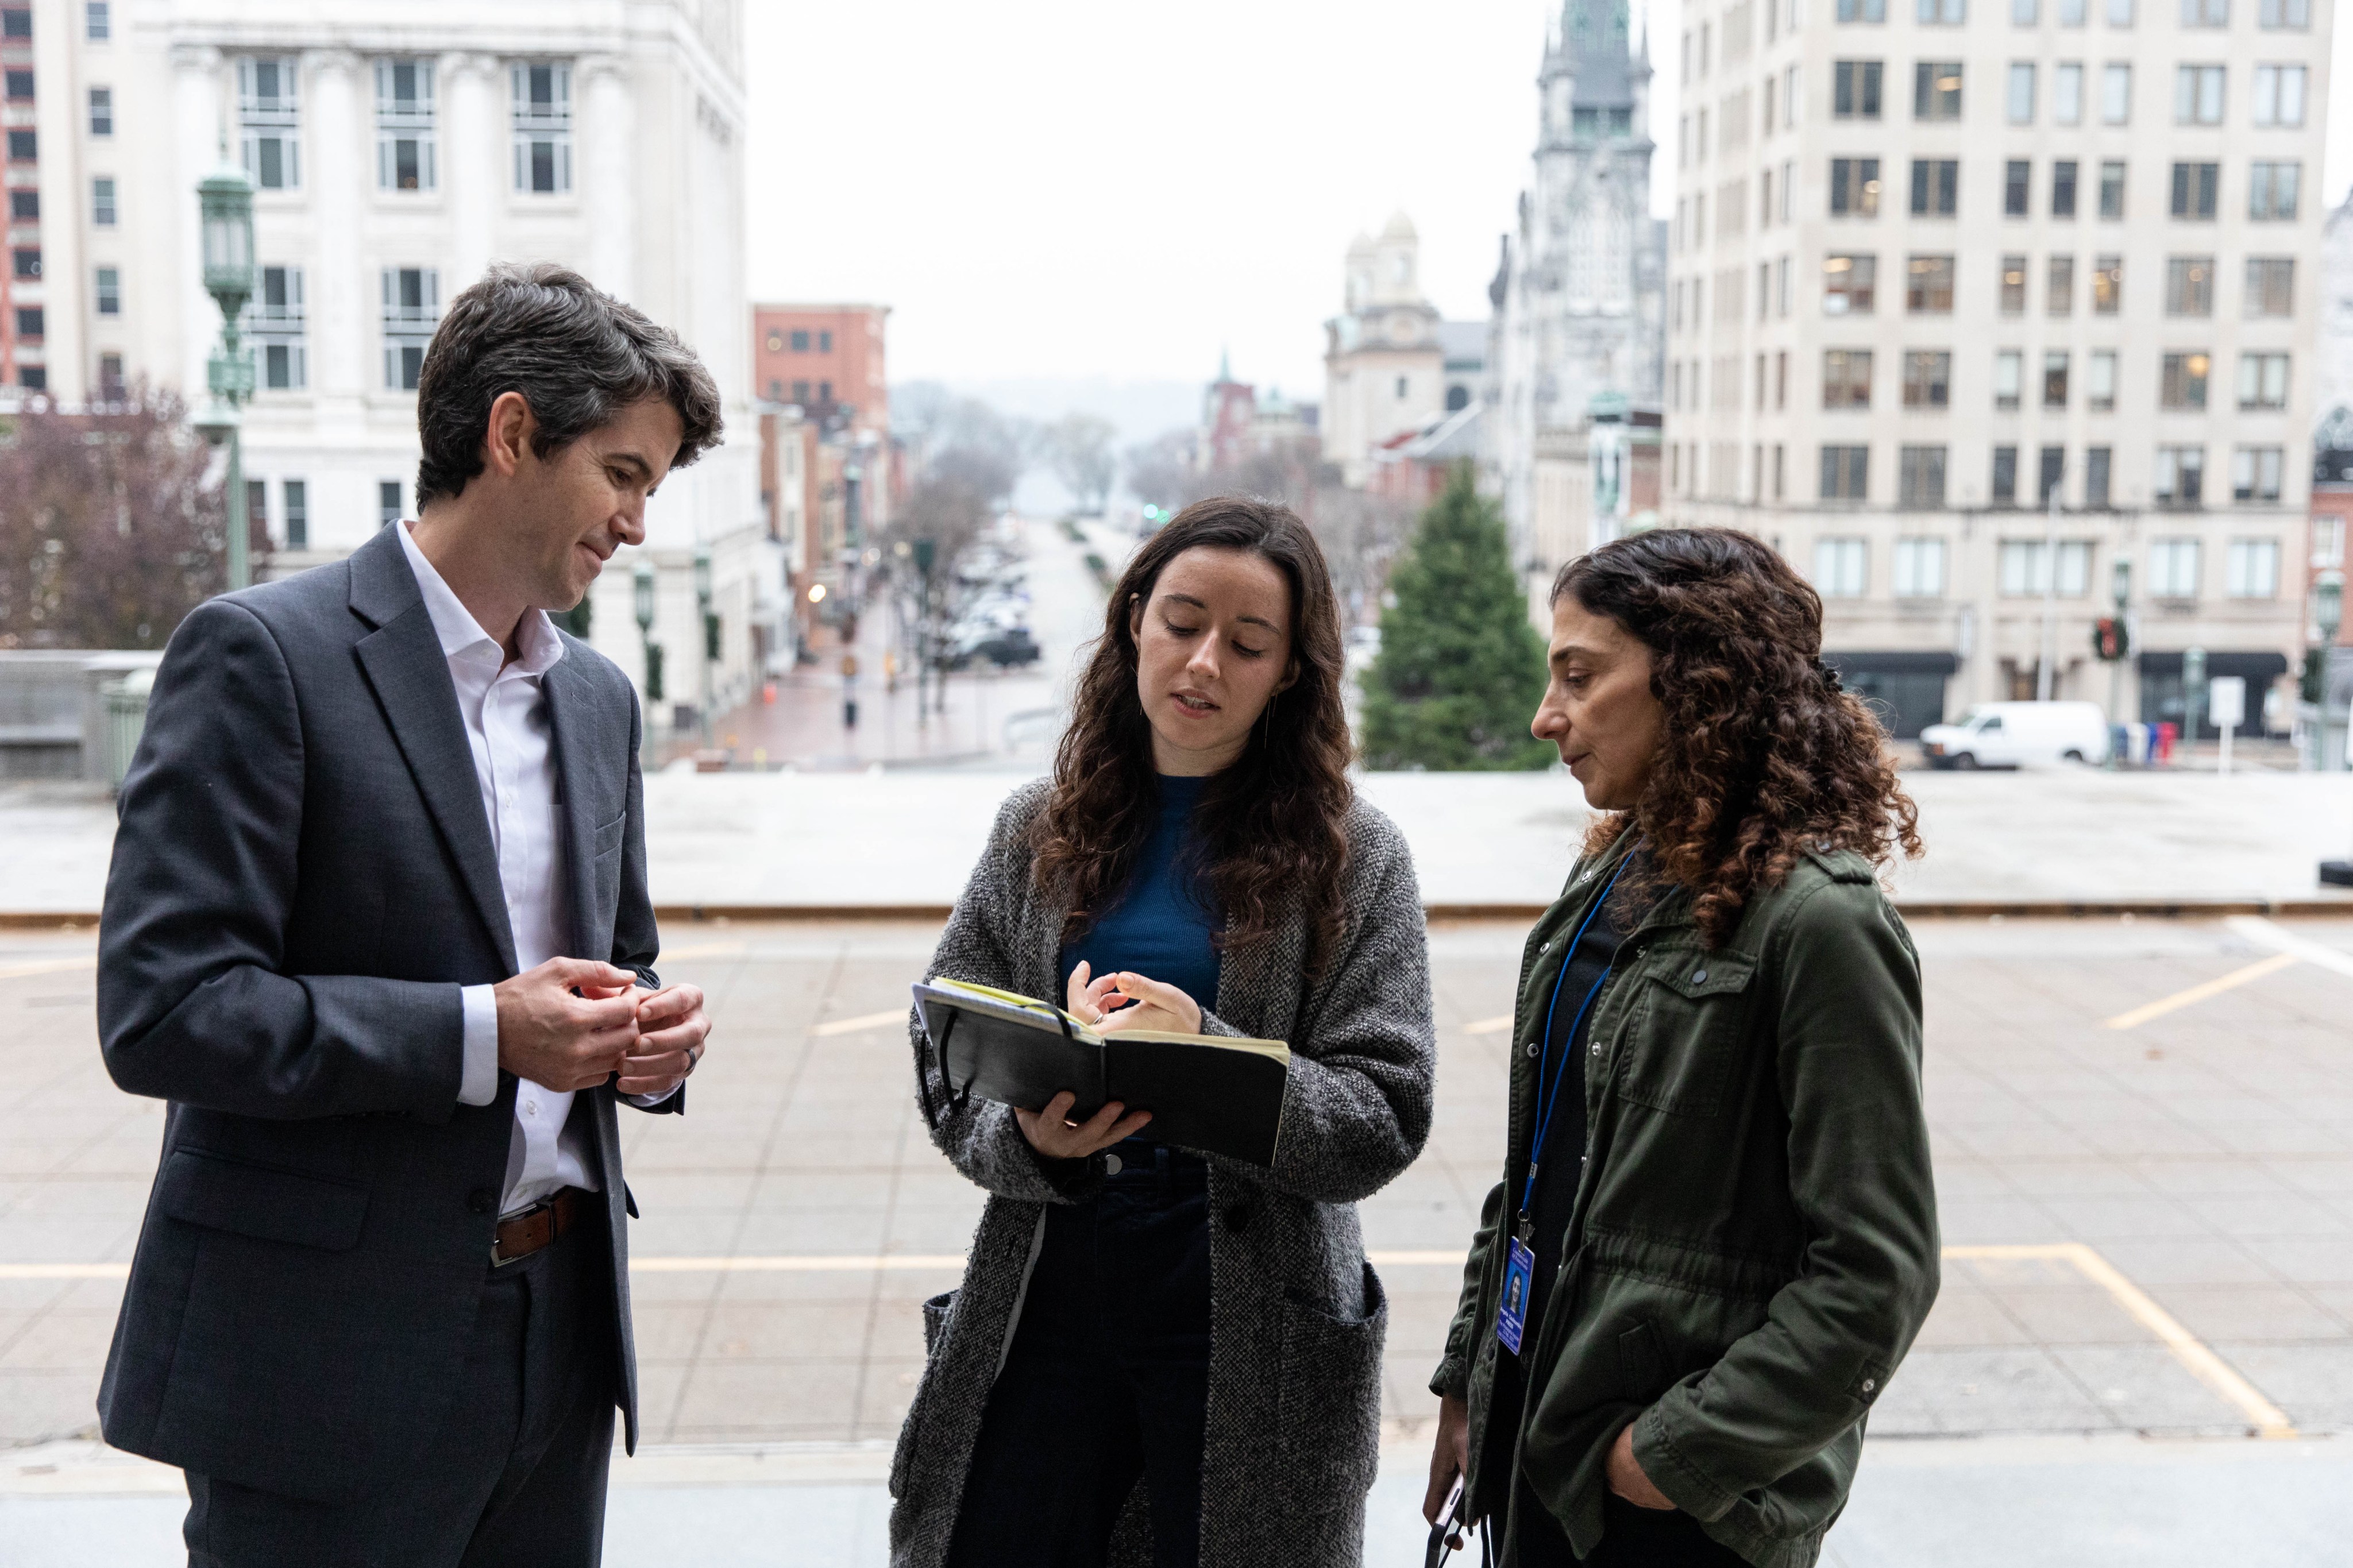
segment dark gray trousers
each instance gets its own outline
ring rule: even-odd
[[[608,1241],[594,1218],[534,1256],[487,1272],[458,1403],[442,1428],[396,1487],[353,1504],[322,1504],[187,1473],[191,1505],[184,1529],[191,1568],[592,1568],[599,1562],[614,1421],[616,1318],[609,1284]]]

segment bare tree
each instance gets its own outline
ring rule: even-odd
[[[174,394],[141,385],[121,401],[88,414],[65,414],[43,404],[12,417],[0,442],[0,647],[160,647],[191,608],[226,586],[226,511],[220,485],[208,479],[212,454],[185,424],[185,407]],[[268,557],[268,533],[256,519],[248,539],[257,566]]]
[[[1190,426],[1174,428],[1147,442],[1130,447],[1125,453],[1126,486],[1141,501],[1173,510],[1208,492],[1198,489],[1202,476],[1196,471],[1196,433]]]
[[[1117,428],[1101,416],[1075,412],[1040,429],[1039,446],[1046,465],[1071,494],[1082,512],[1101,513],[1117,469],[1112,446]]]

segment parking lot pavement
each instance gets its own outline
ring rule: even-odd
[[[2343,1468],[2353,1422],[2353,922],[2142,921],[1918,921],[1928,1005],[1927,1089],[1947,1256],[1945,1290],[1911,1358],[1879,1404],[1853,1518],[1831,1540],[1850,1567],[1956,1561],[1908,1544],[2000,1516],[2007,1488],[2083,1510],[2004,1563],[2093,1561],[2052,1542],[2142,1539],[2151,1499],[2211,1484],[2246,1501],[2233,1542],[2246,1559],[2291,1563],[2345,1489],[2297,1485],[2295,1456]],[[645,1513],[697,1497],[721,1564],[729,1530],[774,1552],[779,1518],[807,1521],[840,1550],[808,1561],[863,1561],[880,1513],[878,1447],[894,1435],[921,1369],[920,1301],[948,1288],[981,1200],[928,1144],[912,1100],[901,1012],[934,936],[920,924],[686,926],[672,932],[664,971],[705,984],[718,1028],[690,1117],[626,1122],[630,1178],[646,1217],[633,1233],[646,1440],[656,1451],[616,1474],[615,1563]],[[0,1131],[0,1445],[91,1435],[91,1400],[162,1131],[161,1109],[114,1091],[94,1049],[89,934],[0,936],[0,966],[24,1021],[0,1043],[15,1110]],[[1441,1048],[1437,1121],[1423,1159],[1365,1208],[1366,1237],[1393,1295],[1385,1396],[1392,1446],[1375,1502],[1378,1553],[1409,1545],[1430,1398],[1422,1389],[1452,1308],[1459,1255],[1500,1158],[1504,1028],[1523,932],[1504,923],[1439,923],[1431,937]],[[0,1564],[66,1563],[26,1543],[170,1516],[156,1494],[108,1500],[0,1474]],[[743,1473],[744,1447],[781,1445],[818,1469]],[[696,1446],[736,1468],[645,1470]],[[2095,1439],[2066,1468],[2030,1445]],[[2306,944],[2277,964],[2279,929]]]

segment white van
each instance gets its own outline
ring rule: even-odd
[[[2051,765],[2062,762],[2095,764],[2106,762],[2110,752],[2110,733],[2104,710],[2092,701],[1999,701],[1971,708],[1957,723],[1932,725],[1923,729],[1920,738],[1926,760],[1931,767],[1965,769]]]

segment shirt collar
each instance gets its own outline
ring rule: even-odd
[[[396,525],[401,544],[417,582],[443,653],[448,659],[484,647],[503,661],[502,645],[483,629],[412,538],[413,523],[405,520]],[[544,610],[531,610],[522,620],[518,639],[521,656],[516,664],[523,675],[535,677],[543,674],[564,657],[562,642]]]

